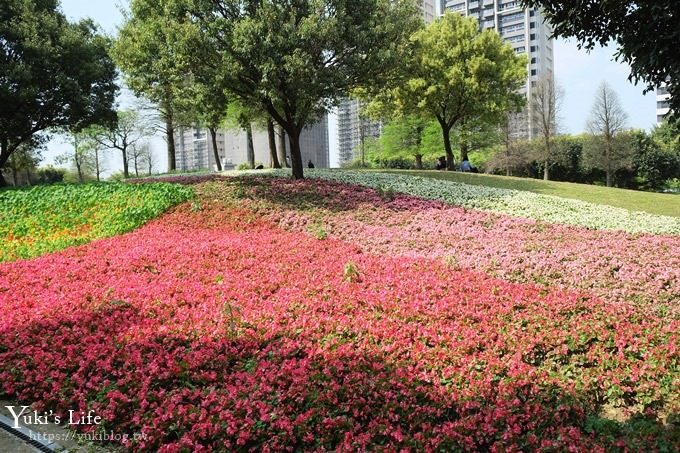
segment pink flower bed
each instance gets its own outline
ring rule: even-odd
[[[543,449],[586,451],[680,448],[680,436],[665,417],[680,410],[680,320],[660,314],[655,306],[595,298],[584,292],[507,281],[468,269],[430,257],[414,243],[412,255],[397,246],[369,247],[376,219],[382,219],[386,234],[410,227],[421,217],[443,221],[435,212],[448,213],[450,228],[463,221],[475,232],[483,228],[465,217],[478,215],[404,197],[386,203],[373,192],[316,182],[286,184],[266,181],[274,190],[319,187],[327,224],[333,236],[351,236],[356,243],[285,231],[261,215],[273,216],[271,202],[276,203],[290,226],[306,227],[317,201],[303,194],[264,202],[243,189],[235,200],[233,184],[214,183],[204,190],[200,211],[186,205],[132,233],[31,260],[0,265],[0,381],[6,396],[34,404],[37,410],[93,410],[106,421],[99,429],[145,434],[145,440],[125,445],[134,451],[360,451],[368,449],[434,451],[513,451]],[[625,423],[608,422],[599,416],[604,405],[626,407],[640,414]],[[349,231],[350,224],[363,229],[367,239]],[[645,429],[636,429],[635,419],[644,419]],[[296,220],[293,205],[303,211]],[[405,221],[407,207],[414,221]]]
[[[254,179],[249,181],[251,196],[267,200],[275,209],[265,211],[267,218],[292,231],[307,231],[322,226],[329,236],[358,245],[365,251],[381,255],[443,259],[466,269],[472,269],[515,282],[540,284],[587,291],[609,301],[636,301],[667,304],[666,309],[680,313],[680,237],[633,234],[550,224],[454,207],[441,203],[404,195],[381,197],[375,190],[320,180],[300,182],[285,179]],[[302,211],[295,201],[302,194],[309,198],[308,209]]]

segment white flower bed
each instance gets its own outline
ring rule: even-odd
[[[471,185],[443,180],[396,174],[358,172],[343,170],[305,169],[306,176],[383,189],[443,202],[462,207],[505,214],[517,217],[528,218],[547,222],[582,226],[594,229],[619,230],[634,233],[647,233],[680,235],[680,218],[655,215],[581,201],[534,193],[530,192]],[[290,175],[290,171],[284,169],[265,173],[261,172],[255,174]]]

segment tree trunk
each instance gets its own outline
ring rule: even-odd
[[[127,151],[126,149],[122,149],[123,163],[123,169],[124,177],[125,179],[129,178],[129,164],[128,160]]]
[[[288,132],[289,139],[290,145],[290,151],[293,179],[304,179],[303,164],[301,156],[300,141],[300,131],[297,126],[293,126]]]
[[[31,175],[30,168],[26,167],[28,168],[25,168],[26,181],[28,186],[30,186],[32,185],[31,180]]]
[[[416,169],[421,170],[423,169],[423,164],[422,160],[423,156],[420,154],[416,154],[415,156],[416,162]]]
[[[172,115],[171,113],[166,113],[165,117],[166,125],[166,137],[167,147],[168,167],[168,171],[172,171],[176,170],[175,140],[174,139],[174,127]]]
[[[223,170],[222,166],[221,161],[217,147],[217,128],[215,127],[210,127],[209,129],[211,136],[215,162],[216,163],[217,171],[221,172]]]
[[[506,176],[511,176],[510,161],[510,150],[508,146],[506,149]]]
[[[100,157],[99,150],[95,148],[94,152],[95,154],[95,166],[96,178],[99,183],[100,181],[101,170],[100,165]]]
[[[8,149],[9,145],[7,138],[3,138],[0,144],[0,188],[8,185],[3,175],[3,170],[12,152]]]
[[[274,124],[270,117],[267,122],[267,127],[269,143],[271,164],[271,167],[278,169],[282,167],[278,159],[276,144],[276,134]]]
[[[551,152],[550,147],[550,137],[544,137],[545,141],[545,153],[544,172],[543,179],[546,181],[550,180],[549,179],[549,168]]]
[[[17,168],[13,165],[11,168],[12,171],[13,187],[18,187],[18,172]]]
[[[134,164],[134,169],[136,177],[139,177],[138,161],[138,157],[135,153],[134,159],[133,166]]]
[[[84,177],[82,169],[82,164],[79,160],[77,155],[76,154],[75,161],[76,166],[79,182],[82,183],[84,182]]]
[[[278,135],[279,145],[278,144],[279,160],[282,168],[289,168],[289,164],[286,158],[286,133],[284,129],[279,125]]]
[[[461,162],[467,160],[469,160],[468,155],[468,150],[469,148],[467,143],[461,143],[460,146],[461,158]]]
[[[442,130],[446,154],[447,170],[450,171],[455,171],[455,160],[452,149],[450,137],[450,129],[445,125],[440,123]]]
[[[255,169],[255,156],[253,140],[253,135],[252,126],[249,122],[246,127],[247,141],[247,157],[248,163],[251,169]]]
[[[612,172],[611,158],[612,152],[610,143],[607,144],[605,160],[606,158],[606,187],[612,187],[612,181],[613,177]],[[608,138],[608,141],[612,140]]]

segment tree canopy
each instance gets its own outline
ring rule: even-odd
[[[115,82],[115,67],[108,54],[110,42],[89,19],[75,23],[69,23],[59,9],[57,0],[4,0],[0,4],[0,167],[1,170],[11,155],[23,144],[33,140],[36,134],[57,127],[82,128],[94,123],[113,123],[116,117],[113,105],[117,89]],[[0,172],[0,185],[6,184]]]
[[[604,45],[613,40],[618,48],[617,57],[631,65],[630,78],[635,81],[642,80],[649,84],[646,90],[651,90],[668,79],[668,90],[673,97],[669,102],[674,113],[680,112],[680,53],[678,47],[680,40],[680,2],[676,0],[633,0],[613,1],[585,0],[570,2],[554,0],[523,0],[524,5],[542,8],[547,18],[554,28],[554,35],[569,38],[576,38],[582,48],[591,49],[597,44]]]
[[[200,52],[196,44],[201,42],[197,35],[198,30],[187,19],[185,14],[188,2],[180,0],[131,0],[129,12],[111,51],[116,63],[123,73],[125,82],[135,94],[151,101],[157,106],[162,121],[167,143],[168,170],[176,170],[174,135],[181,113],[191,109],[194,96],[188,91],[191,86],[189,82],[192,61],[205,62],[210,57]]]
[[[447,13],[442,17],[413,35],[404,64],[404,78],[383,92],[377,102],[387,105],[387,109],[399,114],[423,116],[436,119],[441,127],[449,170],[453,168],[453,153],[451,145],[451,129],[468,123],[491,122],[499,123],[507,112],[519,108],[525,101],[524,96],[517,92],[526,78],[526,59],[516,55],[510,46],[503,43],[502,38],[493,30],[480,30],[475,18],[467,18],[455,13]]]
[[[303,178],[303,164],[300,152],[299,136],[304,127],[310,125],[355,88],[381,84],[399,62],[399,48],[422,23],[414,0],[314,0],[285,2],[270,0],[194,0],[189,2],[192,16],[205,38],[213,47],[212,56],[223,72],[219,80],[225,89],[240,98],[243,103],[260,105],[286,131],[291,147],[291,157],[294,177]]]

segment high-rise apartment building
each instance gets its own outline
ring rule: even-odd
[[[360,114],[361,108],[361,102],[355,99],[343,99],[340,104],[337,115],[338,125],[338,135],[339,161],[341,164],[349,162],[356,158],[360,157],[365,142],[367,138],[380,136],[382,132],[382,124],[365,118],[361,118]],[[420,6],[424,22],[429,24],[437,18],[436,0],[423,0]]]
[[[664,83],[657,87],[656,93],[657,99],[657,107],[656,111],[657,117],[657,124],[661,124],[670,111],[669,101],[671,96],[666,87],[666,83]]]
[[[212,141],[208,130],[201,128],[183,128],[177,132],[176,141],[176,153],[177,169],[183,171],[206,169],[215,170],[216,166]],[[329,168],[329,151],[328,118],[325,114],[320,121],[302,131],[300,139],[300,143],[302,158],[304,164],[311,160],[317,168]],[[247,134],[244,130],[220,129],[217,134],[217,147],[222,166],[226,170],[233,169],[242,163],[247,162]],[[253,129],[253,146],[255,153],[255,161],[261,163],[266,166],[270,165],[269,139],[266,130]],[[290,163],[290,143],[286,140],[286,153],[288,165]]]
[[[510,44],[517,54],[526,54],[529,60],[528,75],[528,80],[522,92],[527,94],[527,99],[531,100],[531,91],[542,78],[554,84],[554,67],[553,44],[551,37],[552,29],[539,10],[528,8],[522,8],[520,0],[441,0],[442,12],[448,11],[457,12],[467,16],[476,18],[482,28],[493,29],[497,31],[505,41]],[[536,132],[531,120],[533,114],[529,112],[524,114],[526,127],[521,135],[531,137],[535,136]]]

